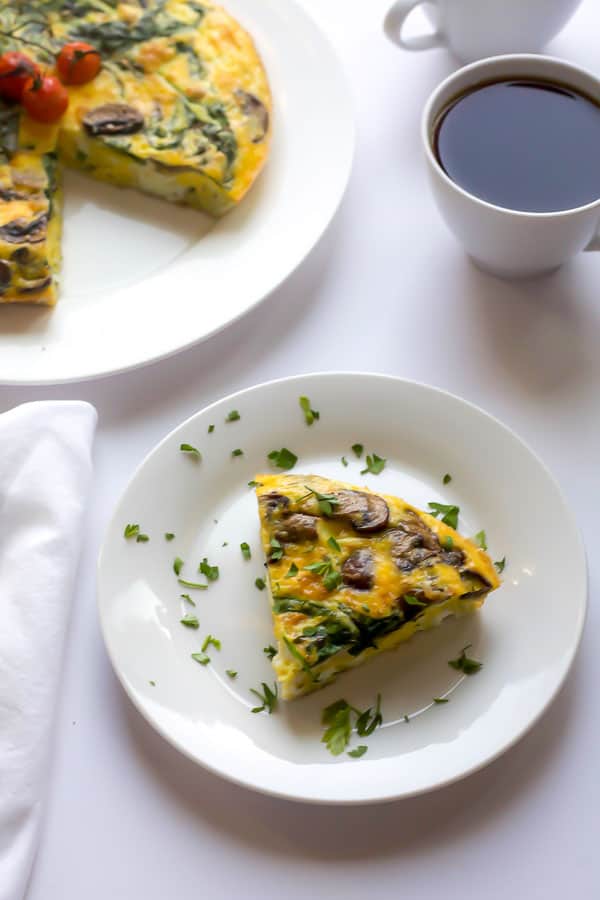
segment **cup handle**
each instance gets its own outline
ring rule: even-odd
[[[593,251],[600,251],[600,222],[597,227],[594,235],[588,244],[584,248],[584,252]]]
[[[384,31],[389,40],[402,48],[412,51],[417,51],[437,47],[446,46],[446,40],[442,31],[438,30],[428,34],[419,35],[409,38],[403,38],[402,31],[404,24],[410,13],[417,7],[427,0],[396,0],[386,15],[384,22]],[[435,4],[435,0],[428,0],[428,2]]]

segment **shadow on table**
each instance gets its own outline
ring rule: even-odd
[[[380,805],[338,807],[301,804],[267,797],[237,786],[212,775],[185,758],[159,737],[122,694],[122,711],[138,761],[172,795],[174,802],[232,841],[257,848],[271,854],[295,859],[359,861],[392,855],[398,859],[407,854],[413,860],[421,854],[430,853],[430,848],[459,841],[488,827],[496,820],[512,815],[516,801],[533,792],[536,784],[556,761],[570,727],[577,676],[577,664],[565,686],[551,707],[531,733],[507,754],[482,771],[454,785],[427,795]]]

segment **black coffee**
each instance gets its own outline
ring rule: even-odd
[[[512,79],[483,85],[467,92],[452,102],[439,118],[434,137],[434,148],[438,161],[450,178],[467,191],[482,199],[499,206],[520,211],[545,212],[572,209],[594,201],[600,197],[600,106],[586,96],[566,86],[540,80]]]

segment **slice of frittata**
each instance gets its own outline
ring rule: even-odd
[[[279,649],[273,661],[283,700],[293,699],[326,685],[339,673],[360,664],[383,651],[394,648],[417,632],[436,626],[448,615],[460,615],[477,610],[500,583],[489,555],[447,525],[398,498],[313,475],[260,475],[256,475],[262,543],[266,555],[274,628]]]
[[[56,153],[56,128],[36,124],[20,113],[19,107],[0,104],[0,303],[21,303],[55,305],[57,297],[57,277],[60,266],[60,247],[61,215]]]

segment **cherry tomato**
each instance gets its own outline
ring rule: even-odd
[[[99,52],[89,44],[84,42],[72,42],[63,46],[57,57],[56,67],[60,78],[64,84],[79,85],[84,84],[94,79],[100,70],[101,64],[101,58]]]
[[[39,74],[39,67],[25,54],[15,51],[11,51],[0,56],[0,94],[3,98],[20,102],[27,80]]]
[[[31,78],[26,82],[22,97],[22,103],[32,119],[40,122],[49,123],[57,121],[66,111],[68,104],[68,92],[59,79],[52,75],[38,76]]]

